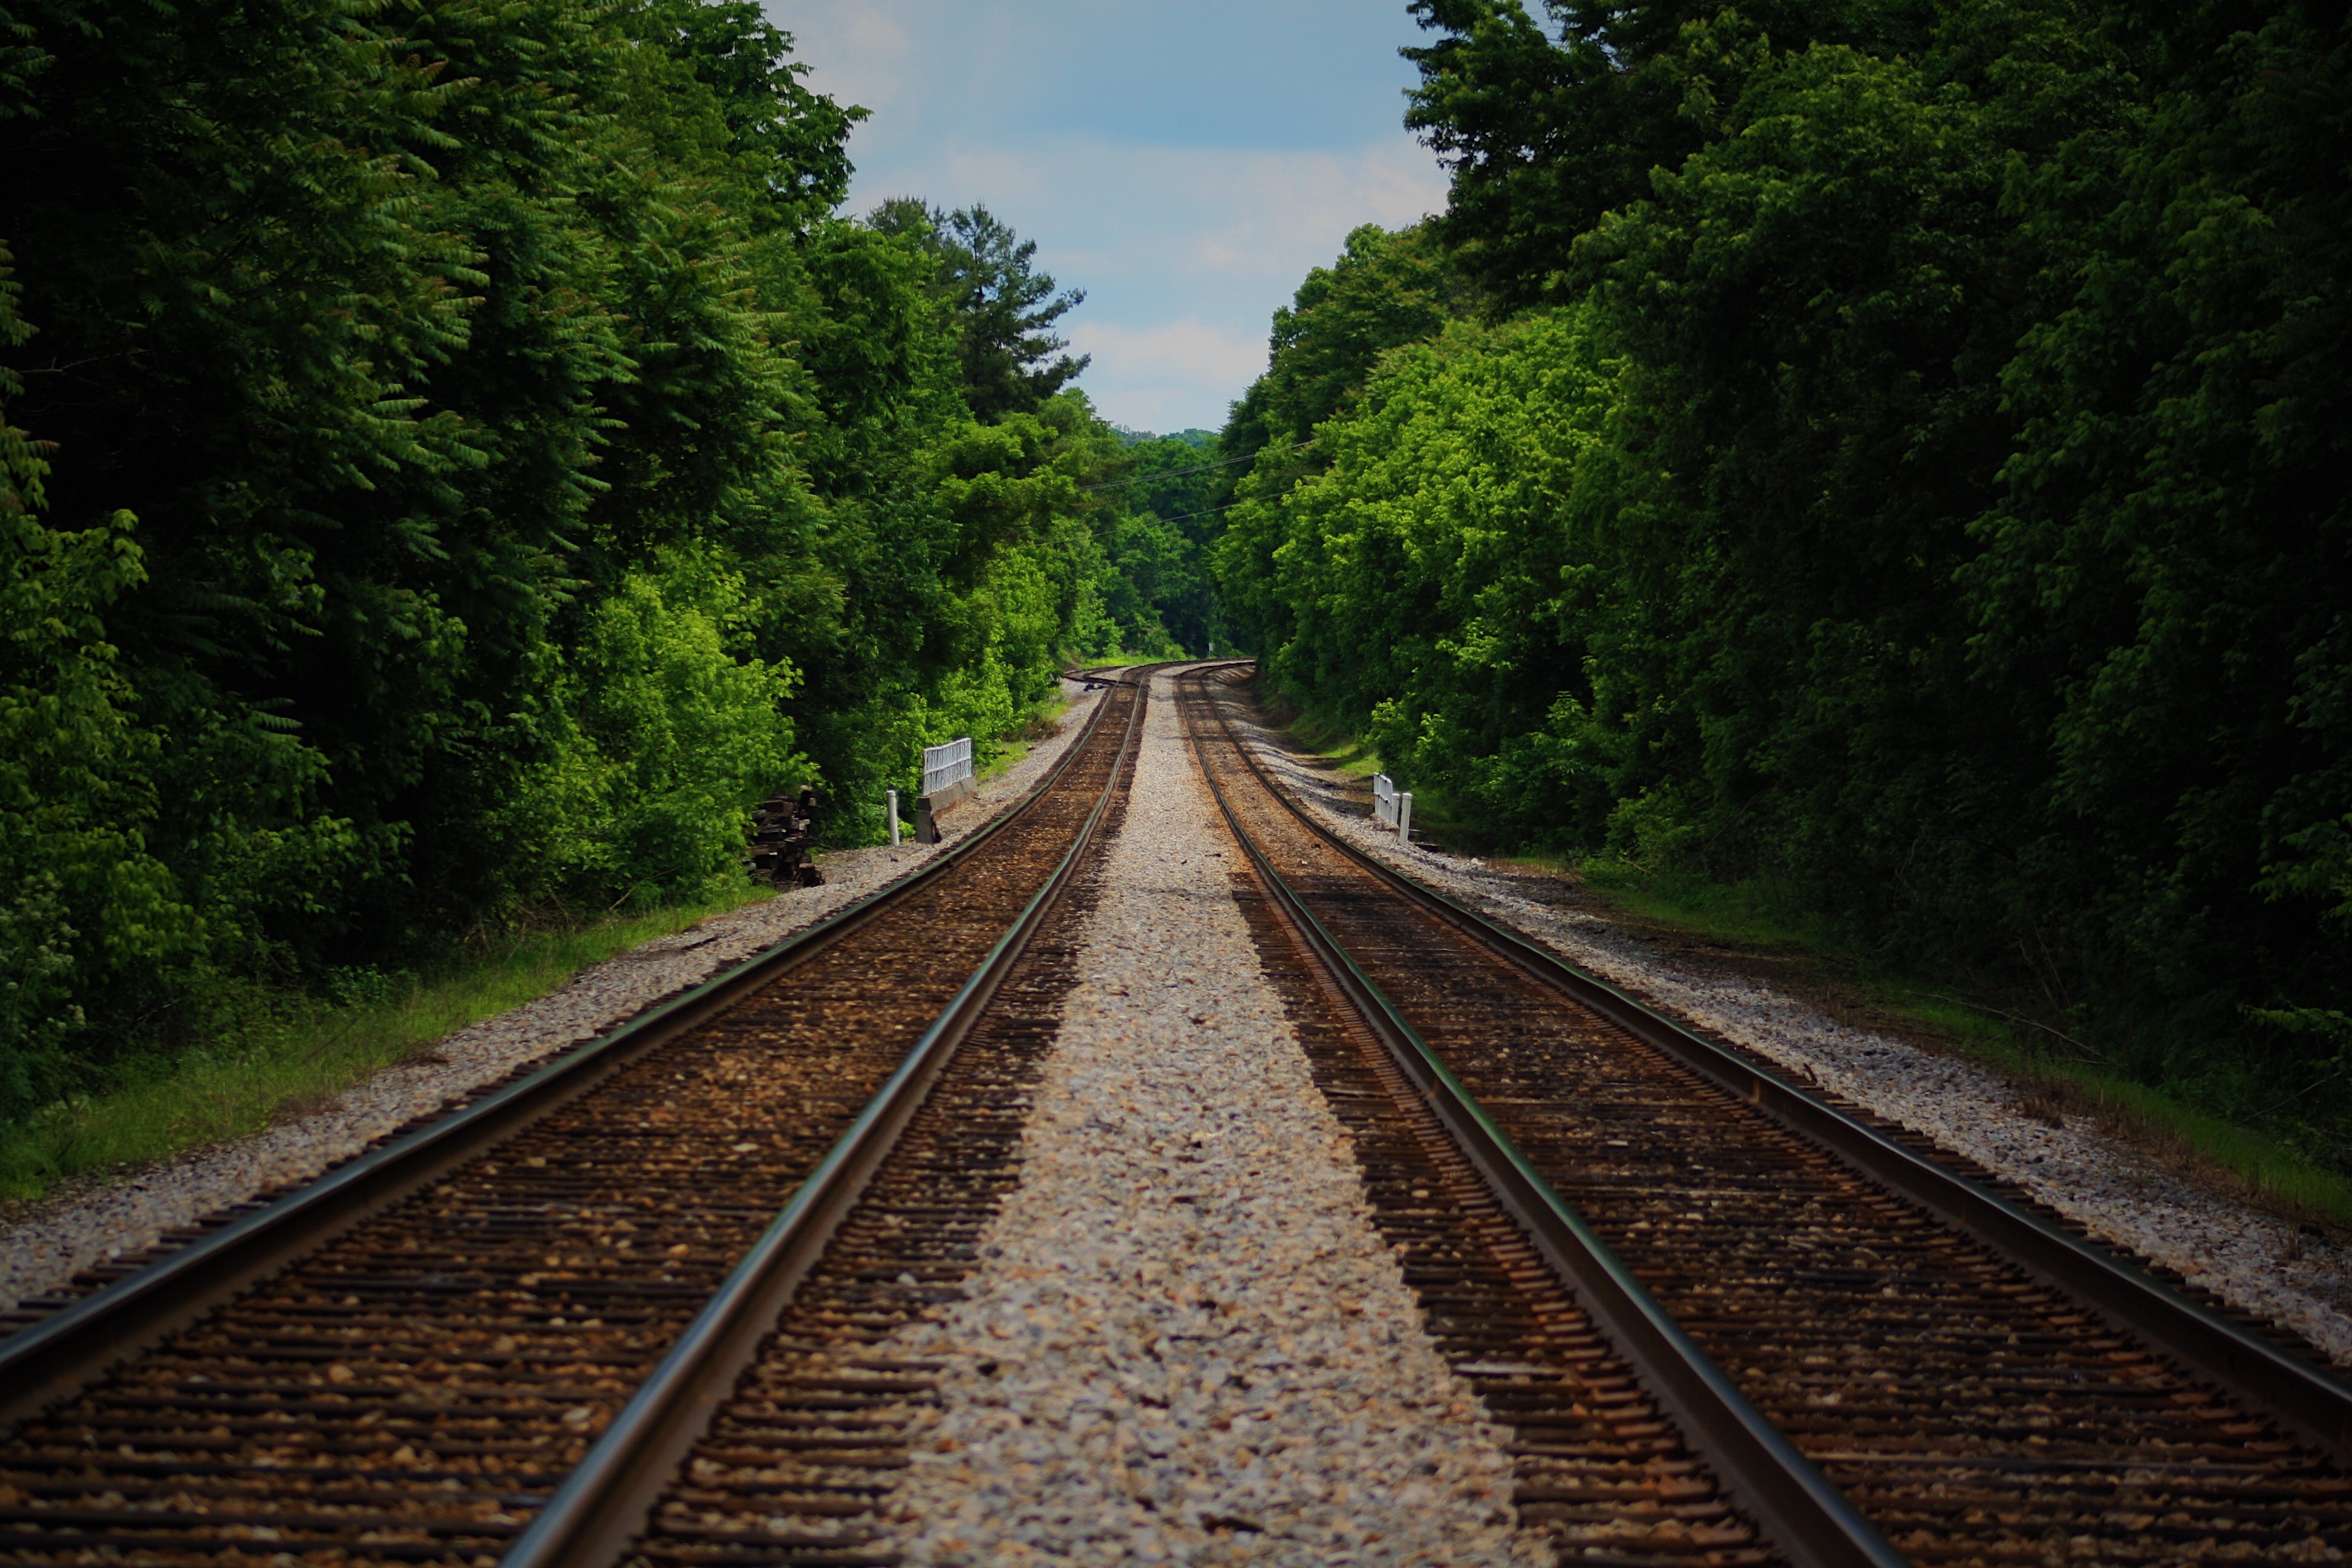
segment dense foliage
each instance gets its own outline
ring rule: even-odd
[[[2352,43],[2342,9],[2283,3],[2138,9],[1991,0],[1758,7],[1418,0],[1431,37],[1410,119],[1453,168],[1448,212],[1404,235],[1360,234],[1276,322],[1274,363],[1225,434],[1259,453],[1217,552],[1226,612],[1281,687],[1372,735],[1401,780],[1435,793],[1475,832],[1770,888],[1915,963],[2005,984],[2051,1027],[2225,1111],[2340,1149],[2352,1096],[2352,516],[2347,516]]]
[[[1194,430],[1160,437],[1129,431],[1113,474],[1096,485],[1106,551],[1118,568],[1118,578],[1107,596],[1106,613],[1118,628],[1123,647],[1157,657],[1216,655],[1234,651],[1213,575],[1212,553],[1235,465],[1212,432]]]
[[[698,893],[735,876],[747,805],[774,788],[821,780],[837,835],[870,835],[885,783],[909,784],[919,746],[961,731],[994,738],[1027,720],[1064,657],[1120,645],[1107,602],[1135,591],[1105,550],[1128,523],[1090,488],[1129,466],[1121,440],[1072,391],[1049,324],[1072,299],[1030,268],[1031,249],[984,212],[841,220],[853,110],[814,94],[752,1],[195,0],[9,0],[0,15],[0,165],[8,171],[0,341],[0,1121],[159,1053],[226,1039],[271,987],[323,990],[530,915]]]

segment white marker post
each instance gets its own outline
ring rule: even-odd
[[[887,790],[889,841],[892,846],[898,846],[901,841],[901,827],[898,807],[898,791],[893,787]]]
[[[1405,791],[1398,794],[1398,829],[1401,845],[1409,847],[1412,807],[1412,792]]]

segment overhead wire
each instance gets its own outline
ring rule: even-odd
[[[1234,508],[1245,503],[1240,500],[1200,511],[1171,517],[1161,517],[1158,520],[1164,522],[1181,521],[1215,514]]]
[[[1145,474],[1079,487],[1078,493],[1088,493],[1098,490],[1189,476],[1255,460],[1266,448],[1245,456],[1171,470]],[[1298,450],[1314,443],[1315,437],[1311,437],[1279,450],[1286,453]]]

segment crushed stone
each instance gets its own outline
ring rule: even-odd
[[[1156,690],[1123,829],[1109,847],[1080,970],[1024,1143],[1023,1181],[989,1229],[967,1296],[891,1349],[945,1363],[939,1396],[891,1508],[892,1545],[915,1563],[1496,1564],[1549,1560],[1514,1527],[1511,1466],[1474,1394],[1447,1370],[1422,1328],[1418,1306],[1372,1225],[1345,1132],[1321,1099],[1228,889],[1239,856],[1200,782],[1164,676]]]

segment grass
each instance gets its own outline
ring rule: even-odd
[[[2157,1087],[2126,1077],[2096,1058],[2076,1041],[1987,998],[1952,995],[1951,987],[1885,965],[1859,952],[1828,922],[1779,907],[1767,889],[1656,875],[1621,861],[1591,858],[1575,868],[1586,889],[1601,901],[1659,927],[1737,949],[1787,958],[1834,974],[1837,986],[1857,994],[1865,1009],[1900,1026],[1903,1033],[1990,1068],[2017,1089],[2019,1112],[2056,1126],[2068,1116],[2086,1116],[2108,1134],[2231,1194],[2292,1221],[2352,1230],[2352,1180],[2269,1136],[2191,1105]]]
[[[1385,770],[1383,760],[1369,742],[1339,724],[1309,713],[1297,713],[1276,721],[1297,749],[1323,758],[1336,772],[1350,779],[1368,779]],[[1415,842],[1430,842],[1460,852],[1479,852],[1489,847],[1478,835],[1468,832],[1442,793],[1423,788],[1414,793],[1412,827]],[[1565,869],[1564,864],[1546,864],[1544,869]],[[1523,856],[1520,863],[1534,864]]]
[[[1262,686],[1255,689],[1264,721],[1283,734],[1296,752],[1322,758],[1337,771],[1351,778],[1368,778],[1383,770],[1383,762],[1370,742],[1340,723],[1268,695]]]
[[[706,900],[520,935],[498,948],[457,961],[432,975],[378,984],[378,995],[336,1006],[257,992],[236,1047],[188,1052],[104,1092],[66,1102],[23,1124],[0,1125],[0,1210],[41,1199],[63,1185],[117,1176],[184,1151],[249,1136],[289,1116],[317,1108],[376,1070],[424,1058],[441,1037],[559,989],[580,971],[644,942],[769,893],[748,886]],[[999,775],[1055,732],[1069,701],[1048,701],[1006,741],[982,776]]]
[[[320,1107],[336,1093],[383,1068],[429,1058],[431,1045],[446,1034],[553,992],[582,970],[646,941],[674,932],[770,892],[747,886],[708,900],[574,927],[521,934],[498,949],[454,962],[440,973],[377,984],[378,995],[337,1006],[307,1001],[242,1032],[247,1037],[233,1048],[190,1052],[110,1090],[55,1107],[27,1123],[0,1128],[0,1205],[38,1200],[62,1184],[110,1178],[187,1150],[250,1135],[288,1116]]]
[[[984,781],[999,777],[1012,769],[1032,751],[1059,732],[1062,718],[1077,700],[1065,695],[1044,700],[1024,723],[1000,740],[993,758],[976,770],[976,778]]]
[[[1323,758],[1339,772],[1352,778],[1368,778],[1383,770],[1381,759],[1367,742],[1348,732],[1344,728],[1311,715],[1299,714],[1284,722],[1286,734],[1303,750]]]
[[[1589,890],[1608,902],[1662,923],[1675,925],[1717,941],[1758,947],[1811,950],[1853,965],[1869,962],[1840,939],[1832,924],[1791,908],[1761,883],[1717,884],[1685,876],[1655,874],[1634,863],[1605,857],[1557,858],[1549,862],[1562,874],[1573,876]]]

